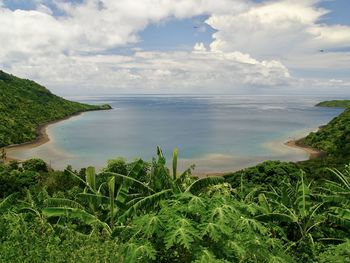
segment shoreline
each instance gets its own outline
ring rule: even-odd
[[[41,124],[37,128],[36,132],[37,136],[34,140],[27,142],[19,144],[15,144],[4,147],[6,154],[5,163],[8,163],[12,161],[16,161],[20,162],[24,160],[14,157],[10,154],[15,150],[19,150],[21,151],[35,148],[40,146],[50,141],[51,141],[47,132],[47,128],[51,125],[82,115],[85,111],[79,112],[61,119]],[[322,157],[325,153],[316,149],[300,144],[299,141],[305,137],[302,137],[298,139],[285,140],[278,142],[282,146],[286,146],[290,148],[298,149],[304,151],[308,156],[308,160],[317,158]],[[194,171],[193,175],[200,177],[215,176],[222,176],[232,172],[233,171],[207,171],[209,172],[201,171]],[[298,162],[297,160],[293,162]],[[246,168],[241,168],[240,170]]]
[[[8,163],[12,161],[16,161],[20,162],[23,161],[19,159],[12,156],[11,155],[11,151],[15,149],[18,150],[26,150],[38,147],[50,141],[50,139],[47,133],[47,130],[48,126],[67,120],[71,118],[76,117],[81,115],[85,112],[83,111],[82,111],[63,118],[58,120],[56,120],[41,124],[36,128],[36,132],[37,136],[34,140],[18,144],[14,144],[3,147],[2,149],[4,149],[6,153],[6,157],[4,161],[6,163]]]
[[[325,153],[321,151],[311,147],[304,145],[303,145],[298,142],[304,138],[299,138],[301,139],[296,139],[290,140],[284,143],[284,145],[288,146],[288,147],[300,149],[304,151],[309,155],[309,159],[313,159],[318,158],[324,156]]]

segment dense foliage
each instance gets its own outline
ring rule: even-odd
[[[39,125],[52,121],[58,120],[79,112],[91,110],[108,109],[109,105],[98,106],[83,104],[66,100],[53,94],[44,87],[32,81],[18,78],[8,74],[0,70],[0,147],[12,144],[16,144],[30,141],[36,138],[37,134],[37,129]]]
[[[98,174],[92,166],[77,172],[68,167],[65,171],[51,171],[40,159],[31,159],[22,164],[14,163],[0,166],[1,191],[0,204],[0,262],[214,262],[346,262],[350,252],[350,212],[349,208],[350,184],[350,166],[337,170],[328,170],[328,179],[316,177],[302,171],[299,164],[272,161],[223,177],[209,177],[201,179],[192,176],[193,166],[181,173],[177,172],[177,150],[173,153],[172,170],[168,169],[162,152],[158,147],[157,156],[150,163],[139,160],[128,163],[123,159],[110,160],[105,168]]]
[[[350,262],[350,169],[349,110],[347,110],[318,132],[307,137],[304,142],[330,153],[319,158],[297,163],[270,161],[221,177],[198,178],[192,175],[193,166],[180,173],[177,168],[178,153],[175,149],[170,170],[167,165],[161,149],[157,147],[157,156],[149,162],[138,160],[129,162],[121,158],[109,160],[105,168],[98,172],[91,166],[74,172],[69,165],[64,171],[53,171],[41,159],[31,159],[21,163],[15,161],[5,164],[0,163],[0,262],[167,262],[223,263],[228,262],[340,262]],[[90,106],[69,102],[53,95],[49,91],[33,82],[16,78],[0,71],[0,117],[9,122],[0,122],[0,141],[2,145],[34,139],[36,125],[83,110],[91,110]],[[30,108],[34,100],[39,105]],[[11,139],[5,140],[6,131]],[[22,122],[16,123],[14,116]]]
[[[316,105],[316,106],[323,107],[330,107],[345,108],[349,108],[350,106],[350,100],[332,100],[330,101],[324,101],[317,104]]]
[[[341,114],[335,118],[326,125],[320,128],[319,131],[310,133],[307,137],[299,141],[300,145],[301,144],[307,145],[334,155],[350,155],[350,108],[348,108]]]

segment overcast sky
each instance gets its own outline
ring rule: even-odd
[[[277,94],[285,93],[302,94],[350,94],[350,0],[280,0],[276,1],[240,0],[56,0],[0,0],[0,68],[15,75],[35,80],[57,93],[64,95],[70,94],[75,95],[113,93],[192,93]]]

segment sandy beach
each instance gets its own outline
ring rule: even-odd
[[[250,158],[219,154],[211,154],[195,159],[197,160],[189,159],[183,159],[179,160],[179,167],[184,169],[195,162],[196,168],[193,174],[200,177],[222,175],[251,166],[269,159],[276,160],[276,156],[262,156],[254,158]],[[281,160],[298,161],[320,157],[324,153],[312,148],[298,144],[299,138],[303,137],[311,131],[315,129],[301,132],[292,137],[277,140],[271,142],[267,142],[264,146],[271,150],[275,151],[277,155],[281,157]],[[84,112],[81,112],[59,120],[46,123],[37,127],[37,137],[35,140],[21,144],[12,145],[5,147],[6,154],[6,158],[5,162],[9,162],[13,160],[21,161],[21,157],[15,154],[22,151],[27,151],[40,146],[50,141],[48,128],[49,126],[82,114]],[[293,153],[293,148],[295,152],[304,151],[305,153],[304,157],[300,156],[297,159],[288,157],[288,154]],[[59,155],[52,156],[52,160],[58,160],[61,153],[57,154]],[[67,158],[66,153],[63,158]]]
[[[324,153],[318,150],[311,147],[305,146],[298,143],[299,140],[292,140],[285,142],[285,145],[289,146],[289,147],[301,149],[305,151],[309,156],[310,159],[313,159],[321,156],[325,154]]]
[[[5,163],[7,163],[14,160],[18,161],[22,161],[12,156],[11,155],[12,152],[17,151],[28,150],[42,145],[50,141],[50,139],[47,133],[47,129],[49,125],[55,124],[83,114],[85,112],[78,112],[78,113],[68,116],[62,119],[42,124],[37,127],[37,132],[36,130],[37,135],[36,139],[31,141],[19,144],[15,144],[4,147],[6,154]]]

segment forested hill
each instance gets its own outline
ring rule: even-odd
[[[38,125],[61,119],[82,111],[109,109],[110,105],[105,105],[99,106],[83,104],[76,102],[71,102],[53,94],[49,90],[33,81],[19,78],[4,72],[0,70],[0,147],[30,141],[36,138]]]
[[[342,100],[338,101],[328,101],[320,103],[315,106],[333,107],[346,108],[344,112],[335,118],[326,125],[320,128],[319,131],[310,133],[307,137],[301,140],[300,143],[307,145],[334,155],[350,156],[350,100]]]

